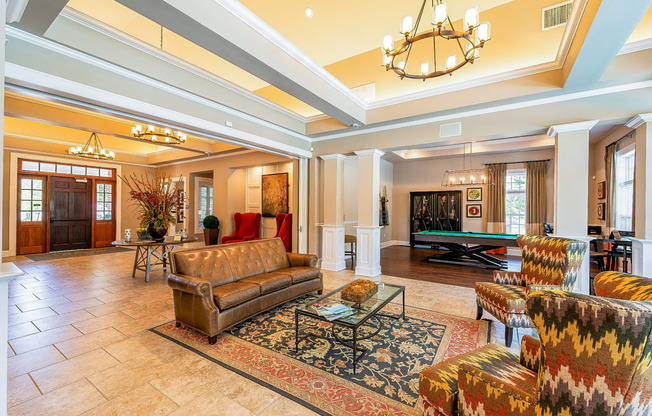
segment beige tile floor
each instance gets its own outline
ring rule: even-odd
[[[4,260],[15,262],[26,274],[10,283],[9,296],[8,406],[10,415],[142,415],[311,415],[310,411],[290,400],[148,331],[152,327],[174,319],[172,297],[163,272],[155,272],[147,285],[141,272],[133,280],[131,276],[133,253],[122,253],[44,261],[34,261],[21,257]],[[470,318],[475,315],[475,295],[472,289],[386,276],[381,276],[381,281],[406,285],[406,304]],[[352,270],[323,273],[326,290],[336,288],[355,279]],[[494,320],[493,327],[496,342],[503,343],[503,326]],[[519,344],[515,338],[512,350],[517,351]],[[530,331],[519,331],[519,337]]]

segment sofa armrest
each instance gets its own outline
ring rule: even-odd
[[[520,364],[525,367],[537,373],[539,369],[541,350],[541,342],[529,335],[525,335],[522,339],[521,343],[520,356]]]
[[[594,286],[596,295],[602,297],[627,300],[646,301],[652,300],[652,279],[640,276],[615,271],[601,272],[594,278]]]
[[[258,237],[256,237],[255,233],[248,236],[243,237],[243,241],[250,241],[258,239]]]
[[[168,285],[174,290],[179,290],[183,292],[202,297],[208,296],[212,298],[212,287],[210,282],[197,277],[177,274],[170,274],[168,277]]]
[[[508,285],[525,286],[525,281],[522,277],[520,272],[511,272],[499,270],[495,270],[493,276],[493,282],[499,284]]]
[[[317,256],[310,254],[287,253],[288,259],[291,267],[312,267],[316,268],[319,260]]]

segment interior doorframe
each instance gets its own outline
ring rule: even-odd
[[[9,204],[9,245],[7,250],[2,253],[3,256],[16,256],[17,250],[17,213],[18,195],[17,191],[18,183],[18,159],[25,159],[43,162],[51,162],[69,164],[81,164],[74,162],[74,159],[62,157],[55,157],[31,153],[24,153],[12,152],[10,158],[10,168],[9,195],[10,199]],[[99,162],[88,160],[83,163],[84,166],[107,168],[116,170],[116,195],[121,199],[122,197],[122,182],[117,176],[121,176],[122,172],[122,165],[115,163]],[[116,200],[115,210],[116,228],[116,236],[120,236],[121,218],[121,212],[122,204],[118,204]]]

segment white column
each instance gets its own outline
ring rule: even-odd
[[[299,253],[308,253],[308,174],[308,159],[304,158],[299,158],[299,180],[298,189],[299,193],[298,197],[299,201],[298,205],[298,243],[297,245]]]
[[[597,124],[598,120],[588,121],[551,126],[547,135],[555,138],[555,149],[554,224],[555,235],[587,242],[586,254],[574,290],[578,292],[588,294],[590,283],[589,251],[587,234],[588,216],[589,138],[589,131]]]
[[[635,238],[632,245],[632,273],[641,276],[652,277],[652,158],[652,113],[637,115],[625,125],[636,130],[636,145],[635,186],[634,192],[635,196],[634,223]]]
[[[324,162],[324,167],[323,172],[324,180],[323,184],[324,188],[323,203],[324,211],[323,215],[324,221],[322,228],[322,260],[321,267],[326,270],[337,271],[342,270],[346,268],[344,253],[345,249],[345,231],[343,209],[344,165],[345,156],[341,154],[319,156]]]
[[[7,415],[7,392],[8,382],[7,378],[8,318],[8,285],[11,280],[24,273],[12,263],[2,263],[0,266],[0,415]],[[4,86],[5,51],[5,17],[6,9],[4,6],[0,8],[0,78]],[[0,154],[4,152],[4,118],[0,117]],[[0,100],[0,114],[4,114],[4,100]],[[0,229],[2,229],[2,207],[0,204]],[[0,181],[0,195],[2,195],[4,182]],[[0,172],[3,171],[3,158],[0,158]],[[0,254],[3,250],[2,241],[0,238]]]
[[[376,149],[355,151],[358,158],[358,212],[357,241],[357,256],[355,273],[362,276],[375,277],[381,274],[380,257],[380,239],[379,212],[380,184],[380,157],[385,153]]]

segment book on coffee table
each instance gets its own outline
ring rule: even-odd
[[[311,307],[318,315],[323,317],[329,321],[337,319],[346,317],[352,315],[357,312],[348,306],[336,301],[325,301],[313,304]]]

